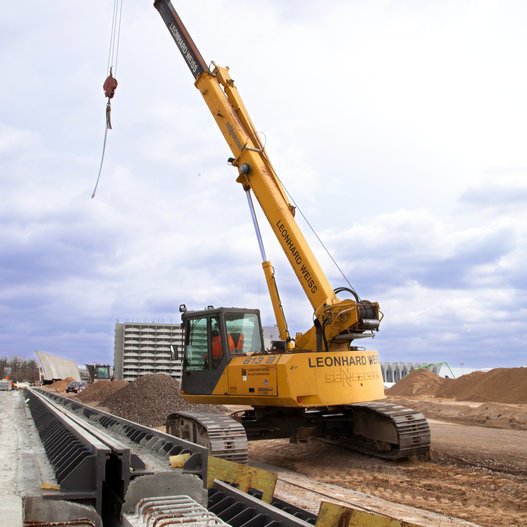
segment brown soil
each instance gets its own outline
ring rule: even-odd
[[[57,381],[47,385],[45,385],[42,388],[59,393],[65,392],[66,388],[70,382],[74,381],[75,379],[69,377],[63,380]]]
[[[76,399],[84,403],[89,402],[100,401],[106,398],[125,387],[128,385],[128,381],[116,380],[112,381],[108,380],[101,380],[89,385],[85,390],[84,390],[75,396]]]
[[[516,404],[527,404],[527,368],[499,368],[484,372],[478,371],[453,379],[440,377],[428,369],[414,370],[391,388],[386,391],[387,395],[404,396],[425,395],[443,398],[449,398],[461,401],[490,402]]]
[[[483,403],[478,403],[471,401],[456,401],[449,399],[433,398],[426,396],[415,395],[411,397],[395,396],[387,397],[387,401],[417,410],[425,414],[427,418],[444,420],[457,423],[495,428],[522,430],[527,430],[527,404],[509,404],[489,402]]]
[[[433,427],[433,435],[439,433],[448,434],[449,442],[442,441],[441,447],[433,449],[431,462],[423,462],[414,460],[391,462],[369,458],[334,446],[315,441],[304,444],[291,444],[286,440],[251,442],[249,451],[251,463],[263,463],[276,467],[280,478],[289,479],[287,474],[282,477],[281,468],[306,476],[311,484],[318,482],[362,493],[389,501],[461,519],[487,527],[527,525],[527,505],[525,500],[527,489],[527,463],[517,456],[512,464],[504,458],[501,464],[497,463],[493,452],[475,451],[480,445],[472,442],[462,431],[442,430]],[[404,519],[394,513],[397,507],[385,503],[383,512]],[[311,503],[315,513],[321,501],[332,501],[327,497],[319,497],[318,502]],[[463,445],[465,454],[454,444],[460,441]],[[281,497],[287,499],[292,490],[288,489]],[[523,446],[523,458],[527,453],[527,448]],[[418,523],[424,525],[439,525],[434,523]],[[348,503],[353,504],[353,499],[347,498]]]
[[[333,485],[343,489],[348,489],[393,502],[465,520],[486,527],[527,525],[527,430],[510,430],[508,424],[514,420],[513,415],[520,411],[524,420],[527,415],[527,405],[502,405],[505,415],[510,408],[511,416],[496,421],[496,429],[472,425],[481,405],[486,412],[488,405],[454,404],[421,395],[419,399],[404,399],[392,397],[389,401],[399,404],[418,403],[426,417],[430,419],[428,408],[433,408],[434,418],[442,417],[441,406],[445,407],[444,418],[457,423],[467,421],[469,425],[430,420],[432,435],[432,456],[429,462],[414,460],[392,462],[371,458],[319,441],[312,441],[302,444],[291,444],[287,440],[251,441],[249,448],[250,462],[258,465],[264,463],[287,481],[290,477],[281,473],[282,469],[305,476],[312,487],[314,482]],[[377,510],[403,519],[410,520],[396,513],[398,507],[384,504]],[[328,497],[310,498],[304,505],[311,506],[316,514],[321,501],[328,501]],[[297,491],[286,485],[281,497],[292,500]],[[419,525],[444,525],[434,520],[424,522]],[[358,501],[349,496],[343,499],[353,505]],[[474,410],[465,420],[465,408]],[[333,487],[329,496],[335,496]]]

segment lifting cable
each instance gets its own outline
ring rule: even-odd
[[[114,96],[118,83],[114,76],[117,72],[117,68],[119,49],[122,12],[123,0],[114,0],[112,23],[108,55],[107,72],[108,75],[103,85],[104,94],[107,99],[106,110],[106,117],[104,138],[103,143],[103,147],[97,179],[91,198],[94,198],[100,180],[106,147],[108,133],[108,129],[112,129],[111,120],[111,100]]]
[[[297,211],[299,212],[309,228],[317,239],[320,244],[334,264],[340,273],[343,278],[347,283],[351,291],[357,302],[360,302],[360,298],[355,289],[349,281],[347,277],[331,253],[310,223],[306,216],[305,216],[303,212],[278,176],[275,173],[275,176],[280,183],[283,187],[287,195]],[[265,158],[268,155],[264,152]],[[341,288],[339,289],[343,290],[346,288]],[[337,290],[335,293],[338,294]]]

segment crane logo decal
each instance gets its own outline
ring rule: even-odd
[[[340,384],[343,386],[353,386],[354,383],[362,381],[369,381],[379,379],[380,375],[378,372],[370,371],[357,372],[350,369],[341,368],[339,371],[326,374],[325,379],[325,384]]]
[[[169,29],[171,32],[178,47],[183,55],[189,66],[193,74],[197,73],[198,68],[198,64],[194,57],[191,53],[185,40],[174,23],[170,23]]]
[[[289,234],[283,223],[281,219],[279,219],[276,225],[284,241],[285,245],[291,253],[293,260],[300,269],[300,273],[304,278],[311,293],[314,294],[317,292],[318,288],[313,278],[312,278],[307,266],[302,262],[302,258],[297,249],[295,245],[294,241]]]
[[[231,123],[226,121],[225,125],[230,136],[231,136],[235,143],[237,147],[241,150],[243,150],[243,146],[241,142],[237,136]]]
[[[308,359],[308,366],[311,368],[318,368],[327,367],[329,368],[337,366],[347,366],[372,365],[378,363],[378,358],[376,354],[370,355],[358,355],[354,357],[353,355],[337,356],[334,357],[330,356],[320,356],[312,359],[310,356]]]

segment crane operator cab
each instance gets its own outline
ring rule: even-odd
[[[259,310],[255,309],[231,308],[215,308],[211,306],[205,310],[188,311],[183,304],[180,309],[184,334],[184,352],[181,388],[183,394],[210,394],[214,388],[232,357],[250,355],[264,350],[263,336]]]

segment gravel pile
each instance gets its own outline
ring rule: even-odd
[[[89,386],[83,391],[76,395],[76,399],[84,403],[89,402],[98,402],[108,397],[128,385],[128,381],[116,380],[112,381],[108,380],[101,380],[89,385]]]
[[[149,427],[159,427],[165,424],[166,417],[171,413],[180,410],[209,412],[222,414],[228,412],[226,408],[220,405],[196,404],[189,403],[180,396],[180,386],[178,381],[166,374],[150,374],[139,378],[100,401],[99,406],[106,408],[113,414]]]

